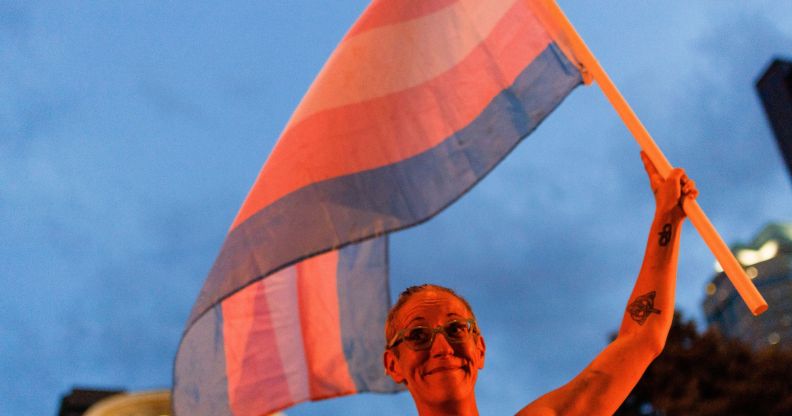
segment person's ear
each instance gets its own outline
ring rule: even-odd
[[[479,355],[478,364],[478,369],[484,369],[485,356],[486,346],[483,336],[479,335],[476,341],[476,348]]]
[[[391,377],[393,381],[399,384],[405,383],[406,385],[405,378],[402,374],[400,369],[398,365],[398,358],[394,352],[390,349],[386,349],[383,355],[383,363],[385,370],[385,374]]]

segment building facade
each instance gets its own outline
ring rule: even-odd
[[[768,311],[757,317],[752,315],[722,271],[718,272],[707,286],[707,295],[703,303],[704,312],[709,326],[718,328],[725,336],[739,339],[758,349],[773,345],[780,345],[792,347],[792,224],[773,223],[766,226],[754,239],[750,244],[731,247],[733,252],[769,304]]]

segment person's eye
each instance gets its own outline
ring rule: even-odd
[[[467,331],[467,326],[465,323],[457,322],[451,322],[446,327],[446,333],[451,336],[463,336]]]
[[[405,339],[410,342],[419,343],[424,342],[430,337],[429,332],[426,328],[417,327],[408,331],[406,335],[405,334]]]

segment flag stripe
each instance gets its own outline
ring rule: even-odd
[[[423,18],[392,25],[342,41],[318,76],[293,115],[290,124],[296,124],[313,114],[344,105],[358,103],[420,85],[451,69],[482,44],[485,39],[493,39],[494,27],[510,26],[507,22],[515,22],[516,18],[526,16],[534,17],[525,7],[515,0],[493,0],[485,2],[478,0],[462,0],[453,6]],[[447,30],[461,26],[468,30]],[[403,62],[412,62],[409,66],[399,65]]]
[[[383,328],[390,305],[389,287],[387,275],[387,237],[381,237],[358,244],[348,246],[340,251],[337,281],[341,329],[344,355],[358,391],[378,391],[385,392],[393,389],[393,383],[382,375],[382,356],[384,343]]]
[[[232,229],[259,210],[291,192],[315,182],[387,165],[419,154],[438,144],[473,121],[491,102],[493,98],[510,85],[533,60],[547,48],[551,40],[542,26],[521,3],[517,3],[484,40],[451,69],[415,87],[324,110],[298,122],[290,123],[263,168],[233,224]],[[333,100],[312,96],[319,86],[311,90],[299,108],[303,109],[315,102],[325,105]]]
[[[269,408],[282,408],[294,403],[289,388],[288,382],[278,350],[276,329],[270,311],[263,283],[259,282],[246,288],[222,303],[226,352],[226,370],[228,378],[228,391],[231,409],[235,415],[245,415],[258,414],[256,409]]]
[[[361,343],[374,336],[378,338],[374,345],[381,345],[379,338],[389,299],[386,280],[379,277],[386,274],[385,263],[377,261],[385,256],[385,238],[380,238],[314,257],[273,274],[260,282],[248,286],[222,303],[222,310],[227,318],[218,326],[231,336],[224,340],[227,353],[224,357],[229,402],[234,414],[241,415],[255,414],[258,409],[281,409],[302,401],[354,393],[358,391],[358,385],[387,391],[394,386],[371,377],[372,366],[379,366],[379,360],[374,358],[374,351],[361,351]],[[344,303],[360,301],[358,295],[370,302],[355,306],[356,310],[351,312]],[[366,337],[355,339],[363,328],[376,329]],[[350,372],[347,360],[356,364],[354,372]],[[346,338],[342,340],[341,325],[347,328]],[[378,348],[375,355],[382,354]]]
[[[310,258],[298,264],[298,286],[304,345],[309,372],[309,383],[311,396],[315,399],[337,396],[356,392],[355,385],[350,375],[343,353],[342,347],[336,277],[338,262],[338,251],[332,251]]]
[[[235,414],[248,414],[262,408],[279,409],[310,398],[327,397],[353,393],[357,391],[346,366],[342,349],[336,287],[336,271],[338,263],[338,252],[332,251],[279,271],[260,283],[251,285],[223,302],[224,311],[229,318],[226,333],[235,335],[226,340],[230,351],[237,352],[228,357],[229,393]],[[272,371],[275,362],[288,366],[279,371]],[[304,341],[321,339],[321,343]],[[266,368],[271,370],[262,372]]]
[[[297,282],[297,267],[293,266],[275,273],[262,281],[272,321],[275,328],[274,335],[277,345],[277,353],[284,367],[284,374],[290,393],[291,401],[295,403],[311,398],[308,379],[309,375],[305,357],[304,340],[301,329],[302,323],[299,301],[299,292]]]
[[[472,186],[495,165],[581,82],[580,73],[552,43],[521,73],[512,86],[498,94],[481,114],[470,124],[428,151],[394,164],[316,183],[293,192],[264,208],[231,231],[193,309],[189,323],[193,321],[226,294],[234,292],[245,285],[286,265],[338,246],[412,225],[430,217],[449,204]]]
[[[350,29],[347,38],[363,33],[370,30],[395,23],[407,21],[431,14],[451,5],[458,2],[460,0],[436,0],[432,1],[420,0],[402,0],[397,2],[373,2],[363,14],[360,20]]]
[[[184,415],[198,415],[231,416],[228,397],[228,385],[226,373],[226,367],[222,313],[221,308],[218,304],[190,328],[189,332],[182,341],[174,365],[174,377],[173,406]]]

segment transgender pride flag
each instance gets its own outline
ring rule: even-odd
[[[541,0],[374,0],[338,46],[293,115],[237,215],[188,320],[174,366],[173,408],[178,415],[264,415],[300,402],[368,391],[393,392],[400,388],[382,375],[383,321],[389,306],[386,234],[428,220],[471,188],[544,119],[582,79],[579,66]]]

